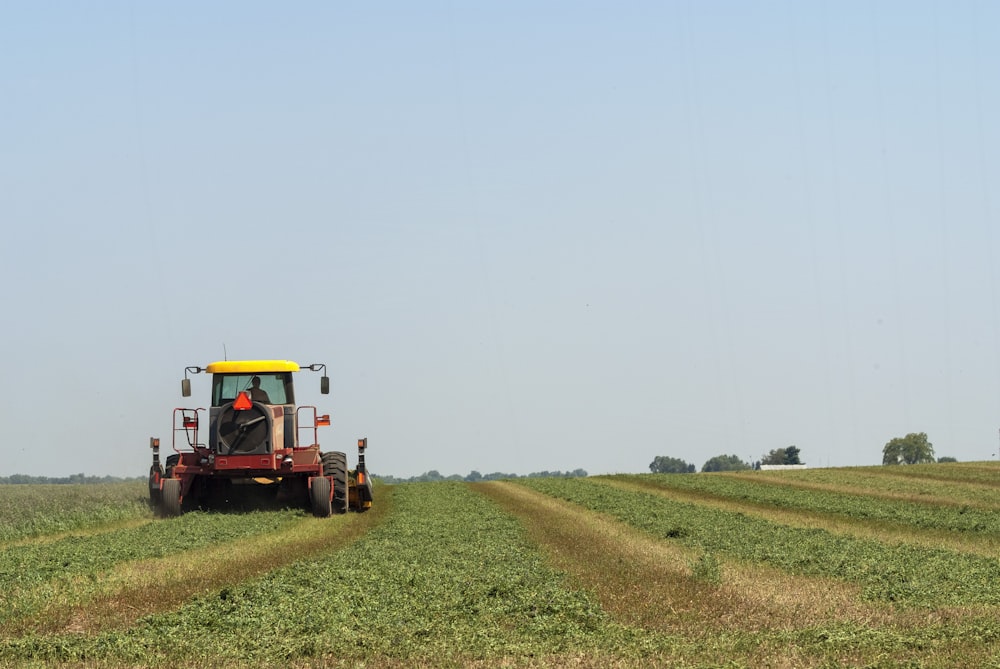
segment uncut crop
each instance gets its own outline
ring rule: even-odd
[[[152,517],[148,501],[147,484],[143,481],[101,484],[78,484],[0,485],[0,543],[47,534],[87,529],[114,522]]]

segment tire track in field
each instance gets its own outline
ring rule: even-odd
[[[623,622],[649,629],[686,632],[698,636],[720,630],[791,630],[833,622],[884,624],[893,618],[889,609],[860,601],[860,587],[832,579],[791,575],[769,567],[723,561],[720,585],[696,578],[693,571],[700,556],[698,551],[656,539],[615,519],[505,481],[475,484],[471,486],[522,520],[532,539],[546,549],[558,567],[570,573],[596,594],[605,609]]]
[[[743,514],[778,524],[801,528],[820,529],[833,533],[863,539],[874,539],[883,543],[896,544],[908,544],[931,548],[940,548],[992,558],[1000,556],[1000,541],[995,537],[923,528],[918,531],[901,529],[897,524],[864,519],[847,518],[841,514],[792,509],[767,503],[743,500],[704,491],[690,491],[666,487],[653,481],[592,478],[594,482],[628,491],[650,493],[678,502],[702,505],[728,512]]]
[[[126,627],[142,616],[172,610],[197,595],[239,583],[300,560],[341,549],[351,544],[383,520],[391,512],[391,491],[383,487],[371,511],[327,518],[307,518],[280,531],[213,545],[160,558],[146,559],[118,565],[93,580],[81,577],[67,584],[56,599],[41,611],[20,619],[8,621],[0,628],[1,636],[17,636],[28,632],[85,634]]]

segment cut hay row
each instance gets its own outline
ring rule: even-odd
[[[743,561],[765,564],[795,574],[835,578],[860,585],[866,600],[937,606],[1000,605],[1000,560],[984,556],[905,544],[889,544],[876,540],[834,534],[821,529],[793,527],[700,504],[679,502],[653,494],[624,490],[591,479],[526,479],[521,484],[543,493],[581,505],[591,510],[605,512],[626,523],[659,537],[671,539],[682,545],[697,547]]]
[[[980,486],[990,488],[1000,488],[1000,460],[956,463],[925,464],[897,466],[856,467],[808,470],[812,476],[822,471],[851,478],[859,477],[868,478],[899,478],[914,481],[953,483],[965,486]]]
[[[375,514],[316,519],[295,511],[242,514],[215,514],[193,513],[179,518],[88,536],[72,536],[57,541],[13,546],[0,550],[0,575],[8,585],[0,594],[0,636],[19,636],[30,630],[46,632],[68,631],[78,633],[126,625],[142,615],[172,609],[197,594],[227,586],[332,547],[344,546],[379,517]]]
[[[656,487],[694,492],[719,499],[745,500],[752,503],[887,523],[898,526],[908,526],[921,530],[941,530],[979,536],[1000,538],[1000,506],[981,504],[973,506],[939,498],[920,497],[873,491],[867,494],[862,491],[826,484],[815,484],[773,476],[761,477],[754,473],[739,475],[725,474],[674,475],[653,474],[637,475],[619,475],[611,478],[619,480],[640,481]]]
[[[689,644],[685,661],[693,666],[801,667],[852,664],[876,664],[889,653],[895,663],[915,662],[921,666],[955,666],[969,662],[976,664],[993,656],[998,633],[994,607],[903,608],[866,600],[858,586],[838,579],[803,577],[752,562],[716,558],[702,550],[642,532],[610,515],[531,490],[523,482],[478,484],[476,489],[522,519],[531,537],[548,551],[553,561],[594,593],[615,618],[631,626],[683,635]],[[829,643],[836,638],[853,638],[850,644]],[[705,563],[718,563],[715,571]]]
[[[681,503],[696,504],[731,513],[741,514],[786,526],[807,529],[819,529],[833,534],[894,544],[911,544],[928,548],[949,550],[992,558],[1000,554],[1000,536],[989,534],[974,534],[946,529],[930,529],[830,512],[817,510],[814,504],[807,502],[803,493],[798,494],[800,505],[775,504],[743,494],[736,496],[727,495],[725,486],[714,488],[710,485],[701,490],[672,485],[677,477],[657,477],[616,475],[612,477],[599,477],[592,480],[623,489],[652,494]]]
[[[853,621],[869,622],[883,615],[885,610],[860,602],[860,587],[833,580],[793,576],[777,570],[758,567],[748,568],[735,561],[722,561],[717,570],[706,569],[706,553],[698,548],[657,539],[605,515],[511,483],[478,484],[477,489],[523,520],[533,539],[551,551],[559,566],[576,575],[600,595],[603,606],[630,624],[690,634],[713,630],[790,630],[802,625],[803,620],[823,623]]]
[[[90,667],[130,665],[169,667],[293,666],[508,666],[571,663],[576,666],[645,666],[673,656],[671,638],[617,626],[588,594],[570,587],[566,577],[547,564],[544,555],[529,541],[517,520],[462,483],[408,484],[379,490],[378,505],[389,509],[384,521],[341,550],[312,556],[194,598],[174,610],[142,617],[128,628],[78,634],[29,632],[15,638],[0,639],[0,665],[30,654],[46,663],[80,663]]]
[[[903,466],[802,470],[766,471],[754,472],[759,479],[775,481],[782,484],[798,482],[807,486],[829,486],[831,490],[891,499],[895,497],[924,503],[937,499],[944,502],[975,506],[996,510],[1000,509],[1000,467],[967,467],[950,464],[932,466],[939,471],[958,471],[967,473],[964,477],[950,476],[929,471],[921,466]]]
[[[737,479],[752,481],[762,485],[772,484],[781,487],[795,487],[805,490],[812,490],[924,506],[943,506],[990,511],[1000,511],[1000,488],[977,481],[947,480],[893,473],[909,468],[903,467],[870,467],[862,471],[850,470],[810,470],[807,476],[800,470],[745,472],[727,472],[716,475]]]

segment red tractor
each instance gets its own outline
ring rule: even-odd
[[[161,465],[158,438],[151,438],[153,460],[149,477],[150,502],[164,515],[175,516],[186,510],[209,505],[227,504],[236,499],[272,498],[278,502],[306,506],[317,516],[370,509],[373,500],[372,487],[365,465],[366,439],[358,439],[358,468],[349,471],[346,454],[338,451],[322,452],[318,442],[318,428],[330,425],[329,415],[319,415],[315,406],[295,406],[293,374],[303,369],[322,371],[321,392],[328,395],[329,383],[324,364],[300,365],[287,360],[216,361],[204,368],[187,366],[182,384],[182,396],[191,396],[189,373],[212,373],[211,403],[209,408],[174,408],[172,445],[174,452]],[[208,418],[207,443],[201,441],[199,428],[206,412]]]

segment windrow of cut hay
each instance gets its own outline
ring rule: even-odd
[[[538,479],[518,480],[516,485],[547,496],[543,499],[494,487],[488,494],[522,517],[527,527],[559,564],[601,595],[601,602],[619,618],[647,627],[686,631],[686,635],[702,643],[697,662],[713,665],[709,649],[733,643],[724,659],[740,666],[910,665],[931,667],[982,666],[996,662],[1000,637],[1000,563],[995,555],[982,555],[906,543],[885,543],[872,536],[861,538],[817,528],[798,527],[697,501],[680,501],[622,482],[642,476],[570,480]],[[727,477],[698,475],[708,486]],[[705,593],[705,583],[714,584],[716,591]],[[697,478],[675,474],[671,479]]]
[[[591,479],[572,480],[538,479],[521,483],[538,491],[605,513],[656,536],[669,539],[680,544],[726,555],[739,560],[764,564],[796,574],[835,578],[858,584],[867,600],[939,606],[1000,605],[1000,562],[985,556],[907,544],[888,544],[875,540],[835,534],[818,528],[792,527],[744,514],[695,503],[675,501],[656,494],[626,490]]]

